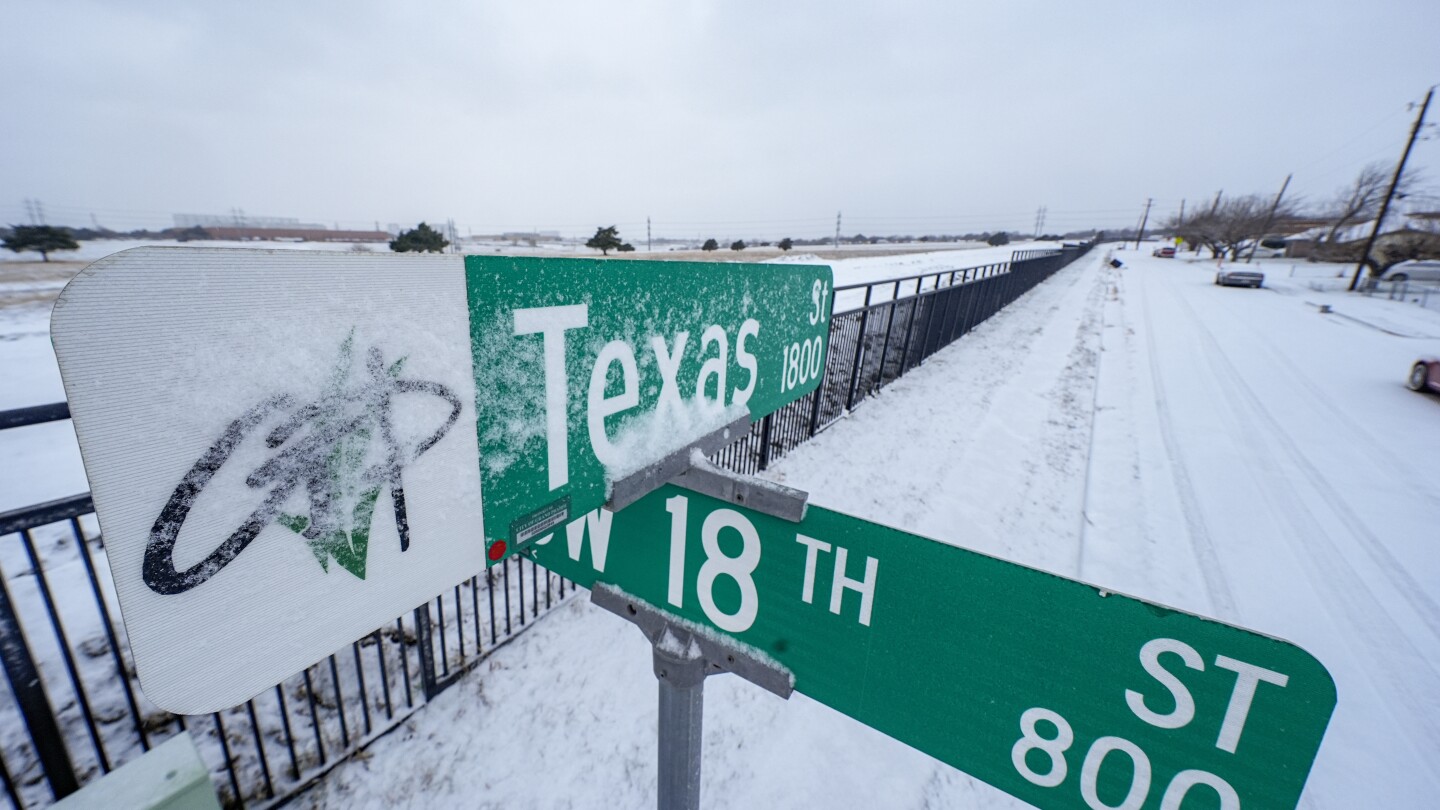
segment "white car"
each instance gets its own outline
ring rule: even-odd
[[[1396,282],[1415,281],[1440,281],[1440,260],[1408,260],[1396,264],[1389,268],[1380,276],[1380,280]]]
[[[1283,237],[1275,236],[1267,236],[1259,240],[1257,244],[1252,247],[1252,258],[1282,258],[1286,255],[1287,243]]]
[[[1226,286],[1247,286],[1257,288],[1263,287],[1264,274],[1258,270],[1226,268],[1218,271],[1215,280],[1215,285]]]

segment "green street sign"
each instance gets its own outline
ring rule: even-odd
[[[827,347],[832,279],[829,267],[786,264],[695,263],[467,256],[465,266],[473,354],[487,558],[494,563],[605,503],[612,483],[744,417],[758,418],[811,393],[821,381]]]
[[[579,515],[531,548],[537,562],[588,587],[604,582],[672,615],[717,629],[767,654],[794,674],[794,689],[1040,808],[1294,808],[1336,703],[1335,685],[1324,667],[1306,652],[1283,641],[813,506],[800,523],[791,523],[670,485],[616,513],[600,510]]]

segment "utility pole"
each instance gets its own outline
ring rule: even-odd
[[[1034,235],[1035,239],[1039,237],[1043,228],[1047,210],[1046,206],[1041,205],[1037,210],[1035,229]]]
[[[1260,234],[1256,238],[1254,243],[1246,259],[1247,264],[1251,263],[1260,241],[1268,232],[1282,198],[1294,174],[1288,174],[1279,192],[1276,196],[1268,213]]]
[[[1148,222],[1148,216],[1153,200],[1148,197],[1145,210],[1142,216],[1142,220],[1137,234],[1136,245],[1136,250],[1139,250],[1140,244],[1143,239],[1145,229]]]
[[[1215,199],[1210,210],[1210,214],[1213,215],[1217,212],[1220,204],[1223,193],[1223,189],[1217,192]]]
[[[653,250],[651,236],[651,219],[647,214],[647,252],[651,252]]]
[[[1394,194],[1419,131],[1423,127],[1426,114],[1434,92],[1434,85],[1428,91],[1411,131],[1410,135],[1390,184],[1371,233],[1363,250],[1348,290],[1352,291],[1356,290],[1367,260],[1379,234]]]
[[[1186,200],[1182,198],[1181,204],[1178,217],[1179,221],[1183,223],[1185,215]]]
[[[837,212],[837,217],[835,234],[834,245],[835,249],[839,250],[839,246],[841,227],[841,212]]]

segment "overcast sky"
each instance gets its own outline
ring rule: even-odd
[[[495,2],[191,3],[7,0],[0,43],[0,221],[27,223],[26,199],[40,200],[50,223],[165,228],[174,212],[286,216],[353,227],[454,219],[462,233],[537,228],[576,232],[615,222],[633,240],[651,216],[657,235],[764,237],[824,235],[842,210],[845,233],[929,233],[1034,228],[1037,208],[1047,206],[1046,231],[1135,223],[1149,196],[1161,218],[1216,193],[1272,192],[1294,171],[1292,190],[1314,201],[1328,196],[1369,161],[1396,162],[1426,87],[1440,81],[1440,2],[1430,0],[1134,2],[895,0],[884,2]],[[1440,126],[1411,158],[1440,187]]]

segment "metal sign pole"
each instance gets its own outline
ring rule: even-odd
[[[793,675],[786,669],[740,643],[668,614],[632,597],[614,586],[597,583],[591,591],[591,602],[635,624],[652,643],[654,673],[657,679],[659,717],[657,807],[661,810],[695,810],[699,807],[704,678],[729,671],[787,700],[793,692]]]
[[[687,644],[683,651],[668,650],[660,643],[653,647],[654,672],[658,682],[658,760],[657,805],[662,810],[699,810],[704,681],[706,675],[703,657],[688,655],[694,648]]]
[[[611,585],[597,582],[591,590],[591,602],[635,624],[652,644],[653,671],[658,682],[658,758],[657,807],[661,810],[698,810],[702,756],[703,702],[704,678],[729,671],[786,699],[793,693],[793,676],[788,670],[744,644],[663,612]],[[613,485],[608,508],[615,512],[668,482],[792,522],[803,520],[809,495],[801,491],[717,468],[704,458],[748,431],[749,419],[744,416],[731,425],[657,461]]]

